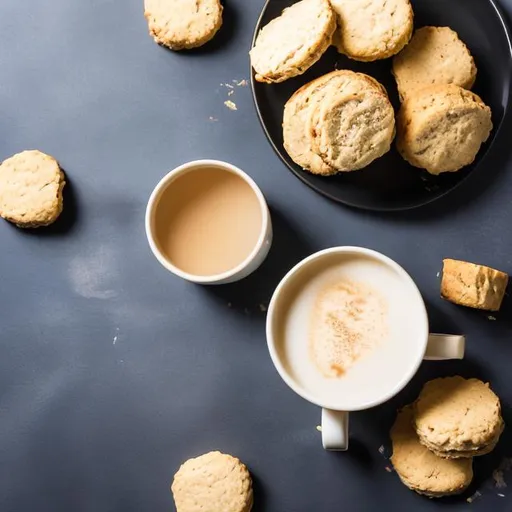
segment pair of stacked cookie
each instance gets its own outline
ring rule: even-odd
[[[393,450],[391,460],[397,473],[404,484],[412,490],[430,497],[439,497],[462,493],[470,484],[473,477],[473,457],[487,454],[494,449],[504,428],[499,399],[488,385],[477,379],[466,379],[457,376],[432,380],[425,385],[415,403],[404,408],[399,413],[391,431]]]
[[[479,96],[469,91],[475,82],[477,69],[471,53],[455,32],[448,27],[435,27],[427,26],[417,30],[408,46],[393,59],[392,71],[395,77],[402,105],[397,117],[397,147],[402,156],[413,166],[425,169],[432,174],[457,171],[473,162],[483,142],[487,140],[492,129],[491,111]]]
[[[284,146],[291,158],[305,169],[313,173],[323,175],[331,175],[341,171],[349,171],[363,168],[389,150],[395,134],[395,124],[394,111],[386,92],[379,82],[367,75],[346,70],[338,70],[323,76],[305,85],[296,92],[286,104],[283,119],[283,130]]]

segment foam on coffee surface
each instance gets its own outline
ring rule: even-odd
[[[309,346],[310,356],[318,369],[324,376],[331,378],[341,377],[361,358],[370,353],[383,342],[388,335],[387,313],[388,309],[386,300],[379,291],[364,283],[344,278],[328,284],[321,289],[316,298],[310,315]]]

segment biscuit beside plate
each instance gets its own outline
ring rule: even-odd
[[[250,52],[251,64],[255,71],[255,79],[260,82],[277,83],[302,74],[320,59],[322,55],[331,44],[333,33],[336,27],[335,17],[330,4],[328,0],[301,0],[284,10],[282,14],[263,27],[257,36],[254,46]]]
[[[409,0],[330,0],[337,17],[338,28],[334,34],[333,41],[339,52],[344,54],[352,59],[362,61],[372,61],[389,58],[399,52],[410,40],[413,29],[413,11]]]
[[[186,461],[179,469],[174,478],[171,488],[176,506],[177,512],[250,512],[253,504],[253,494],[251,478],[246,466],[238,459],[229,455],[214,451]]]
[[[434,454],[421,444],[413,426],[413,408],[410,404],[399,411],[395,422],[390,432],[393,448],[393,453],[391,461],[397,473],[404,485],[418,493],[434,498],[462,493],[470,484],[473,477],[473,458],[468,458],[453,460],[442,458]]]
[[[427,26],[416,30],[409,44],[397,55],[393,59],[392,70],[396,80],[401,100],[418,89],[437,84],[453,84],[471,90],[476,78],[477,70],[474,59],[466,45],[460,39],[457,33],[448,27],[441,27]]]
[[[150,34],[157,43],[174,50],[192,49],[203,45],[213,38],[222,25],[222,19],[223,7],[219,0],[145,0],[145,9],[144,13],[148,23]]]
[[[475,378],[465,379],[459,376],[434,379],[425,384],[415,404],[414,411],[414,425],[420,441],[423,445],[438,456],[453,459],[477,456],[487,454],[494,449],[504,428],[504,423],[501,413],[500,400],[487,384]]]
[[[36,150],[32,150],[19,153],[5,160],[0,166],[0,216],[22,228],[32,228],[46,226],[53,223],[59,216],[63,209],[63,189],[65,185],[65,176],[58,163],[53,157]]]

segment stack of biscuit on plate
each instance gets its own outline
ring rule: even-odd
[[[346,70],[340,70],[321,77],[305,85],[292,96],[285,106],[283,126],[284,145],[291,158],[305,169],[315,174],[328,175],[343,171],[349,171],[363,168],[377,158],[389,151],[395,132],[394,112],[385,90],[377,81],[367,75]]]
[[[438,497],[462,493],[470,484],[473,477],[473,457],[488,454],[494,449],[504,429],[500,400],[488,385],[477,379],[465,379],[458,376],[435,379],[425,384],[416,402],[400,411],[391,430],[393,453],[391,460],[397,473],[404,484],[412,490],[430,497]]]
[[[250,53],[256,81],[271,83],[282,82],[302,74],[317,62],[331,44],[350,59],[366,62],[392,58],[392,69],[402,104],[396,119],[397,148],[402,157],[412,165],[434,174],[457,171],[472,163],[492,130],[491,110],[480,97],[470,91],[476,79],[477,70],[472,54],[450,27],[423,27],[413,32],[413,10],[408,0],[303,0],[295,3],[261,30]],[[327,74],[300,88],[285,104],[283,124],[284,147],[293,161],[308,172],[325,176],[362,169],[387,152],[395,133],[394,112],[383,87],[369,76],[345,70]]]

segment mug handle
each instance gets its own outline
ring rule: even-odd
[[[345,411],[338,411],[327,409],[322,409],[322,442],[324,449],[332,451],[346,451],[348,448],[349,413]]]
[[[461,335],[429,334],[428,342],[426,352],[424,356],[424,360],[438,360],[463,359],[465,351],[465,336]]]
[[[345,411],[338,411],[327,409],[322,409],[322,442],[324,449],[331,451],[347,451],[349,442],[349,413]],[[426,352],[424,356],[424,360],[438,360],[463,359],[465,350],[465,336],[461,335],[430,334],[428,340]]]

